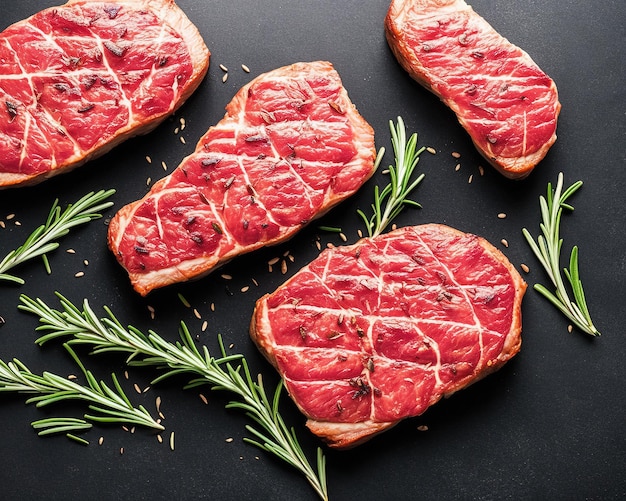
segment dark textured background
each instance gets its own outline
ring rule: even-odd
[[[192,150],[200,136],[223,116],[225,106],[240,87],[259,73],[298,61],[326,59],[334,63],[355,105],[376,130],[378,146],[390,147],[387,121],[402,114],[410,131],[418,131],[421,144],[436,147],[436,156],[424,154],[418,169],[427,176],[414,195],[424,209],[405,211],[396,223],[400,225],[440,222],[483,236],[501,248],[513,263],[530,265],[529,285],[547,280],[520,233],[525,226],[536,236],[540,219],[538,198],[563,170],[567,186],[580,178],[585,184],[571,201],[577,210],[563,218],[564,252],[579,244],[581,272],[591,313],[603,337],[592,339],[567,329],[567,320],[529,286],[523,305],[523,349],[503,370],[352,451],[327,451],[329,491],[332,499],[616,499],[626,495],[625,391],[623,382],[626,257],[624,186],[625,155],[624,26],[626,9],[623,1],[474,0],[471,4],[502,34],[526,50],[557,83],[562,104],[557,143],[528,180],[508,181],[488,167],[481,178],[477,167],[484,164],[449,110],[405,75],[389,51],[382,32],[387,1],[179,0],[179,4],[199,28],[213,56],[207,79],[175,117],[147,136],[130,140],[106,156],[76,171],[34,187],[0,192],[0,219],[13,212],[22,225],[0,229],[0,256],[17,246],[44,219],[55,197],[64,206],[91,190],[115,187],[117,208],[144,195],[147,178],[163,177],[162,159],[172,168]],[[39,439],[28,423],[47,414],[64,415],[81,409],[62,405],[44,412],[25,404],[22,396],[0,395],[0,499],[262,499],[285,500],[317,498],[303,478],[281,462],[242,442],[246,420],[238,411],[225,411],[226,396],[204,389],[210,405],[203,405],[196,390],[182,391],[183,379],[159,385],[140,397],[131,388],[136,381],[143,388],[157,372],[134,369],[127,383],[130,398],[153,409],[155,396],[162,396],[166,430],[176,432],[176,451],[141,430],[132,435],[115,427],[97,426],[86,435],[92,444],[84,448],[62,437]],[[255,299],[278,286],[286,277],[268,272],[266,261],[289,250],[295,258],[288,276],[317,255],[314,238],[341,243],[312,224],[289,243],[237,259],[222,270],[235,278],[228,284],[218,273],[197,282],[170,287],[141,300],[131,289],[125,274],[106,249],[104,219],[72,232],[50,258],[53,274],[48,277],[39,261],[14,270],[28,282],[22,287],[0,284],[0,314],[7,322],[0,330],[0,359],[17,357],[36,371],[78,372],[58,343],[40,349],[34,344],[36,319],[16,311],[21,292],[56,305],[53,294],[56,289],[78,303],[87,297],[95,310],[108,304],[122,321],[176,340],[178,322],[183,319],[213,351],[219,332],[273,388],[277,377],[248,340],[247,327]],[[355,209],[369,207],[374,184],[384,182],[379,173],[357,195],[331,212],[322,222],[343,227],[352,243],[361,224]],[[1,28],[56,2],[52,0],[0,0]],[[310,459],[320,442],[305,429],[302,417],[285,398],[282,408],[286,421],[294,426]],[[123,359],[85,356],[82,360],[101,377],[124,371]],[[186,118],[185,146],[173,132],[180,116]],[[199,321],[176,297],[181,292],[203,316]],[[461,152],[461,168],[457,173],[452,151]],[[230,68],[228,81],[223,84],[220,63]],[[156,308],[156,319],[151,322],[147,306]],[[199,327],[206,318],[210,327],[202,334]],[[251,68],[250,75],[239,69],[242,62]],[[238,292],[243,285],[253,286],[246,294]]]

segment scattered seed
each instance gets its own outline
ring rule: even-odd
[[[170,444],[170,449],[173,451],[175,447],[173,446],[175,445],[174,438],[174,431],[172,431],[170,435],[169,446]]]
[[[225,83],[227,81],[228,77],[228,73],[225,73],[222,78],[222,82]]]
[[[471,174],[468,179],[468,184],[471,184],[473,180],[473,174]]]
[[[87,266],[89,265],[89,261],[85,259],[84,261],[83,259],[83,263],[86,267]]]
[[[428,431],[428,426],[426,425],[421,425],[416,428],[420,431]]]
[[[199,396],[202,401],[205,405],[208,404],[208,400],[206,396],[203,394],[199,394]]]
[[[358,228],[357,233],[359,237],[359,238],[363,238],[363,233],[361,229],[359,229]]]
[[[181,143],[184,144],[186,144],[186,142],[183,136],[179,136],[181,137],[179,138]]]
[[[213,311],[214,313],[215,309],[215,304],[213,303],[211,303],[210,307],[211,311]]]
[[[261,458],[258,456],[254,456],[255,461],[256,460],[259,460]]]
[[[505,213],[499,213],[497,217],[500,219],[503,219],[507,217]]]
[[[152,162],[152,160],[150,156],[146,155],[145,160],[146,158],[147,163],[151,164]]]
[[[124,449],[122,446],[120,449],[120,455],[123,455],[124,451]]]
[[[229,349],[233,349],[235,345],[233,344],[235,343],[231,343],[229,346]]]
[[[186,121],[185,118],[181,117],[179,121],[180,123],[180,129],[181,131],[185,129],[186,125]]]
[[[573,329],[573,327],[570,323],[567,328],[568,332],[568,333],[572,333]]]
[[[241,288],[241,292],[244,293],[248,291],[250,287],[249,286],[245,286]]]
[[[282,255],[283,257],[287,257],[290,253],[290,251],[289,250],[285,251]]]
[[[459,162],[457,165],[456,163],[455,170],[456,171],[458,172],[460,170],[461,166],[461,165]]]
[[[67,379],[72,380],[76,380],[77,378],[77,376],[73,374],[71,374],[67,376]]]
[[[392,223],[391,230],[394,231],[397,229],[397,225],[395,222],[393,225]]]
[[[203,332],[205,332],[207,330],[208,326],[208,321],[205,320],[202,325],[201,330]]]
[[[283,275],[287,273],[287,264],[285,260],[283,259],[281,262],[281,272]]]
[[[345,234],[342,232],[338,234],[340,235],[339,236],[343,242],[347,242],[347,238]]]
[[[129,430],[127,426],[123,425],[122,428],[125,432],[128,432]]]
[[[179,133],[179,129],[177,126],[174,130],[174,134],[177,135]]]
[[[84,276],[84,272],[80,271],[82,272],[78,272],[73,275],[77,278],[83,277]]]
[[[431,147],[427,147],[426,150],[427,151],[432,154],[436,154],[436,152],[435,148]]]
[[[127,370],[124,371],[124,376],[127,381],[129,379],[129,375]]]
[[[160,412],[160,408],[162,400],[160,396],[157,396],[155,400],[155,404],[157,412]]]
[[[229,443],[233,442],[234,439],[231,437],[230,437],[225,440],[228,444]]]
[[[451,153],[452,157],[456,159],[459,159],[461,156],[462,155],[458,152],[455,151]]]
[[[501,242],[504,246],[508,248],[509,245],[507,240],[503,238],[501,241]]]
[[[131,426],[130,433],[133,434],[134,434],[136,429],[136,428],[134,425],[132,428]]]
[[[180,293],[178,293],[178,297],[179,299],[185,307],[190,308],[191,306],[190,304],[184,296]]]
[[[74,249],[70,248],[71,249],[67,249],[66,252],[70,254],[75,254],[76,251]]]
[[[150,185],[151,183],[151,177],[148,177],[146,181],[146,185]]]
[[[141,393],[141,389],[137,383],[135,383],[134,386],[135,391],[140,394]]]
[[[104,441],[104,437],[102,436],[100,436],[98,442],[99,445],[102,445]]]
[[[167,165],[165,161],[163,161],[162,160],[161,165],[163,169],[163,170],[167,170]]]
[[[227,72],[228,72],[228,68],[225,65],[221,64],[219,66],[222,71]]]
[[[146,386],[142,391],[142,393],[145,393],[149,391],[150,390],[150,386]]]
[[[21,226],[21,222],[16,220],[15,223],[14,221],[15,226]]]
[[[483,166],[479,165],[478,168],[480,176],[484,176],[484,170]]]
[[[0,220],[0,227],[2,228],[6,228],[5,222]]]
[[[233,277],[231,275],[227,274],[222,274],[221,277],[226,280],[232,280]]]
[[[526,264],[522,263],[520,266],[522,270],[526,273],[529,273],[529,268]]]
[[[197,309],[195,307],[193,310],[194,315],[196,318],[201,319],[201,315]]]
[[[321,244],[319,240],[318,240],[314,243],[316,243],[316,246],[319,251],[321,251]]]
[[[6,220],[11,220],[16,217],[15,216],[15,215],[16,214],[12,213],[6,216]]]
[[[390,173],[389,169],[383,169],[385,170],[381,171],[381,174],[386,175]]]
[[[241,67],[244,72],[249,73],[250,71],[249,67],[247,65],[243,64],[242,63]]]
[[[156,436],[158,442],[160,443],[164,442],[163,441],[162,435],[158,434]]]
[[[253,278],[251,279],[254,285],[258,287],[259,285],[258,281],[255,279]]]

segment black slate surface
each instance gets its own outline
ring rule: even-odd
[[[8,226],[0,231],[0,257],[20,244],[45,217],[55,197],[64,206],[92,190],[115,187],[117,208],[144,195],[148,176],[154,181],[167,173],[159,165],[165,160],[171,171],[210,125],[217,123],[236,90],[257,74],[298,61],[325,59],[334,63],[354,103],[375,129],[378,146],[390,147],[387,121],[401,115],[423,144],[436,148],[437,155],[424,154],[418,169],[427,176],[414,195],[424,208],[405,211],[397,221],[399,225],[439,222],[481,235],[500,247],[515,265],[529,264],[528,289],[523,306],[523,349],[517,357],[497,373],[352,451],[326,451],[329,493],[332,500],[407,499],[617,499],[626,496],[625,387],[623,381],[626,258],[624,229],[625,133],[624,49],[626,8],[624,2],[474,0],[471,5],[508,39],[525,49],[557,83],[562,105],[557,142],[540,165],[526,181],[510,182],[489,168],[480,176],[482,161],[450,111],[408,77],[392,57],[384,39],[383,24],[387,1],[228,1],[179,0],[179,4],[199,28],[213,56],[207,79],[176,116],[145,137],[133,139],[81,169],[34,187],[0,191],[0,218]],[[64,405],[42,411],[24,404],[25,396],[0,395],[0,498],[8,500],[143,499],[305,500],[317,498],[305,479],[282,462],[242,442],[247,420],[239,411],[223,409],[228,397],[207,389],[181,391],[185,379],[171,380],[137,396],[131,385],[146,387],[156,371],[132,369],[125,384],[132,399],[153,409],[156,396],[161,396],[167,431],[163,445],[147,432],[128,433],[117,427],[97,426],[86,435],[92,444],[85,448],[62,437],[39,439],[28,423],[45,416],[79,413],[82,408]],[[215,351],[218,332],[273,387],[277,376],[248,340],[247,327],[255,299],[280,285],[286,276],[268,272],[266,261],[289,250],[294,257],[286,277],[317,255],[314,241],[342,243],[313,225],[285,244],[237,259],[222,270],[234,277],[228,283],[218,273],[196,282],[169,287],[142,299],[132,291],[125,274],[107,250],[105,219],[73,231],[50,257],[52,276],[36,261],[14,270],[27,281],[23,287],[0,284],[0,359],[7,361],[16,356],[35,371],[78,372],[59,344],[35,346],[37,319],[16,310],[20,293],[55,304],[55,289],[77,303],[87,298],[95,311],[108,304],[121,320],[176,340],[178,323],[184,319],[200,340]],[[603,336],[594,340],[577,331],[568,334],[568,321],[530,287],[547,280],[522,237],[522,226],[537,234],[540,216],[538,198],[562,170],[567,185],[583,179],[584,185],[571,201],[576,210],[562,219],[564,251],[579,245],[581,272],[591,314]],[[374,184],[384,182],[379,173],[357,195],[331,212],[321,223],[341,226],[352,243],[361,224],[355,209],[369,207]],[[56,3],[48,0],[0,0],[0,28]],[[303,418],[286,398],[281,409],[311,459],[320,442],[306,431]],[[122,357],[84,357],[85,364],[103,378],[125,371]],[[181,292],[203,317],[199,319],[177,299]],[[175,136],[179,116],[186,119],[187,129]],[[229,79],[223,84],[219,64],[229,67]],[[176,433],[175,451],[167,445],[170,430]],[[455,172],[454,151],[461,153],[460,170]],[[210,399],[206,406],[198,396],[200,390]],[[156,318],[151,320],[147,305],[155,308]]]

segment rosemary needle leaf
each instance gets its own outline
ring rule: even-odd
[[[582,185],[582,181],[577,181],[563,191],[563,174],[559,173],[556,186],[552,189],[552,184],[548,183],[546,197],[540,196],[540,210],[542,220],[540,224],[541,233],[535,241],[527,229],[523,227],[522,232],[533,252],[546,272],[555,289],[554,293],[541,284],[535,284],[534,289],[546,298],[556,307],[575,325],[584,332],[592,336],[599,336],[600,332],[595,328],[589,313],[579,272],[578,247],[574,245],[570,255],[569,268],[563,268],[563,274],[570,286],[574,299],[570,299],[567,287],[561,273],[560,259],[563,241],[560,235],[560,223],[563,209],[574,211],[574,207],[566,202]]]
[[[257,426],[247,426],[248,431],[258,440],[248,438],[247,442],[274,454],[302,473],[322,500],[328,500],[324,455],[319,447],[317,454],[317,471],[311,466],[301,448],[294,431],[287,428],[279,412],[279,401],[283,386],[279,383],[271,401],[267,395],[262,378],[253,379],[245,359],[242,355],[227,355],[221,335],[218,340],[221,357],[212,357],[206,346],[198,349],[186,325],[182,322],[179,333],[181,339],[175,343],[168,342],[152,330],[145,334],[132,326],[124,327],[109,308],[103,308],[108,316],[100,319],[96,316],[85,299],[81,309],[57,292],[63,310],[55,310],[39,299],[34,300],[24,295],[20,299],[19,309],[37,316],[40,321],[38,331],[46,333],[35,341],[40,345],[57,338],[71,338],[66,344],[90,345],[92,353],[115,352],[127,354],[127,364],[135,366],[154,366],[164,371],[152,383],[183,373],[191,374],[196,377],[189,382],[188,387],[209,383],[213,390],[228,391],[239,398],[228,403],[226,408],[237,408],[245,412]],[[104,416],[115,416],[113,409]],[[99,412],[106,414],[102,408],[96,407]]]
[[[45,223],[34,230],[20,247],[9,252],[0,262],[0,282],[5,281],[24,284],[24,279],[5,273],[9,270],[33,258],[41,256],[47,273],[51,273],[47,254],[57,249],[59,245],[56,240],[68,234],[70,229],[78,225],[84,224],[101,217],[100,212],[114,204],[105,200],[114,194],[114,189],[88,193],[76,202],[68,205],[66,209],[62,212],[57,199],[53,204]]]
[[[426,148],[417,149],[417,134],[413,133],[407,141],[405,125],[402,118],[398,116],[396,126],[391,120],[389,124],[392,138],[392,144],[395,156],[395,163],[389,166],[388,170],[390,177],[390,182],[382,190],[376,185],[374,191],[374,202],[371,206],[373,213],[369,218],[360,208],[356,212],[364,220],[369,237],[380,235],[384,230],[406,205],[419,208],[420,204],[407,198],[410,194],[424,178],[424,174],[420,174],[416,179],[411,182],[412,175],[419,161],[420,155]],[[374,168],[378,168],[384,154],[384,148],[380,148]]]

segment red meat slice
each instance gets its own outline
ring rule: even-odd
[[[0,187],[32,184],[74,168],[106,152],[129,137],[149,132],[184,102],[198,86],[208,69],[210,54],[197,29],[172,0],[110,0],[105,2],[90,0],[71,0],[65,5],[44,10],[9,27],[0,34]]]
[[[288,239],[304,226],[353,193],[373,174],[375,153],[373,130],[350,101],[337,73],[329,62],[295,63],[262,75],[243,87],[228,105],[225,117],[201,138],[194,153],[184,159],[172,174],[156,183],[144,198],[122,208],[109,224],[109,246],[128,273],[134,287],[142,296],[156,288],[204,275],[235,256]]]
[[[422,414],[431,405],[498,369],[519,351],[521,344],[521,303],[527,285],[503,254],[482,238],[437,223],[399,229],[379,237],[363,239],[354,245],[327,249],[274,292],[258,300],[251,323],[251,336],[261,351],[280,373],[291,397],[308,419],[307,426],[335,448],[353,447],[406,418]]]
[[[556,139],[557,118],[560,110],[556,85],[535,63],[528,54],[499,35],[490,25],[462,0],[392,0],[385,21],[387,40],[393,52],[404,69],[418,82],[434,93],[455,112],[460,123],[469,134],[475,146],[488,162],[505,176],[514,179],[525,178],[545,156]]]

